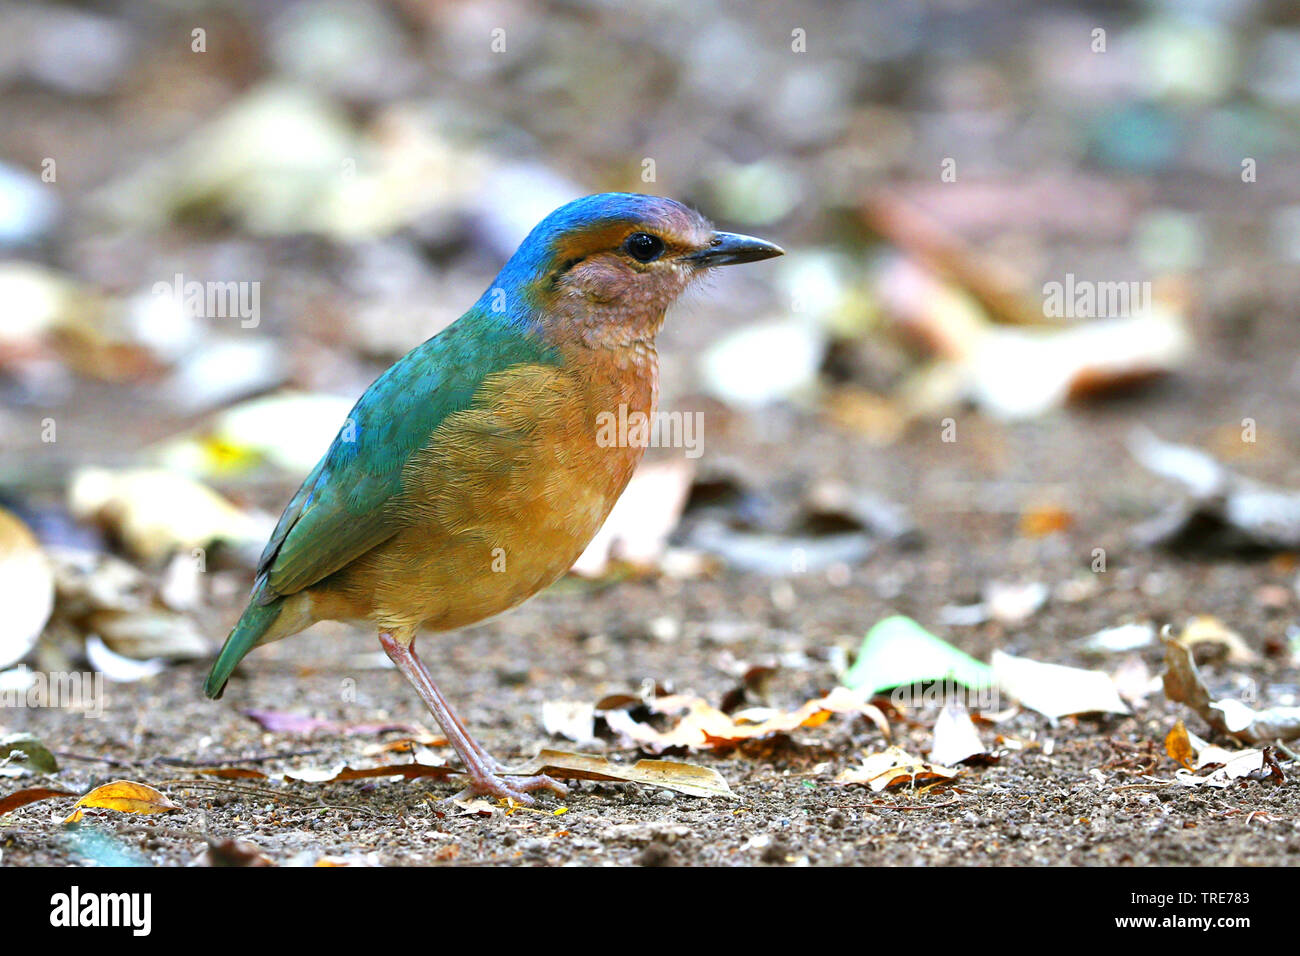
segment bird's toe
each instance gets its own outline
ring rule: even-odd
[[[566,786],[546,775],[520,776],[487,774],[482,776],[472,777],[468,786],[452,798],[453,800],[476,796],[483,796],[499,799],[510,799],[517,803],[527,806],[533,805],[535,801],[530,792],[546,789],[560,796],[567,795],[569,791]]]

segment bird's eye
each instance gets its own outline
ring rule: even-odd
[[[660,256],[664,250],[664,244],[661,239],[653,235],[641,232],[630,234],[624,243],[624,247],[628,254],[638,261],[644,263],[652,261]]]

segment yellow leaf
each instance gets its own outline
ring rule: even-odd
[[[1180,718],[1165,738],[1165,747],[1167,755],[1189,770],[1195,767],[1196,752],[1190,741],[1184,722]]]
[[[148,814],[172,812],[181,809],[160,792],[146,785],[129,781],[116,781],[91,790],[77,801],[74,808],[101,808],[127,813]],[[81,819],[81,809],[74,809],[73,813],[64,823],[74,823]]]
[[[1063,507],[1048,504],[1031,507],[1020,514],[1019,530],[1023,537],[1042,537],[1069,530],[1074,524],[1073,515]]]

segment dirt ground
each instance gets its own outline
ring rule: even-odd
[[[1235,468],[1263,480],[1300,485],[1295,366],[1300,330],[1282,311],[1294,289],[1257,289],[1262,306],[1245,334],[1231,323],[1231,303],[1207,301],[1198,320],[1201,355],[1185,373],[1135,395],[1009,427],[963,413],[956,443],[941,443],[938,426],[919,425],[893,446],[873,451],[814,418],[784,412],[710,436],[706,459],[735,463],[775,483],[832,477],[869,487],[908,508],[922,532],[919,546],[883,546],[842,581],[811,573],[774,580],[726,572],[713,579],[629,581],[597,589],[565,582],[513,613],[458,634],[423,637],[420,647],[464,718],[498,756],[530,755],[543,746],[577,749],[543,733],[540,716],[544,700],[596,700],[648,680],[716,702],[736,685],[736,662],[777,664],[768,700],[793,707],[835,684],[836,647],[852,652],[869,626],[890,612],[906,613],[977,657],[999,648],[1041,660],[1098,666],[1075,650],[1078,638],[1129,619],[1181,623],[1192,613],[1214,613],[1262,653],[1260,664],[1204,667],[1213,691],[1231,693],[1253,678],[1264,702],[1296,690],[1297,672],[1267,649],[1283,645],[1296,617],[1296,562],[1284,559],[1197,558],[1150,550],[1132,542],[1132,527],[1177,497],[1177,489],[1144,473],[1122,446],[1129,428],[1146,422],[1164,438],[1212,448]],[[1300,799],[1294,784],[1247,783],[1222,790],[1157,785],[1175,770],[1161,743],[1178,716],[1203,735],[1204,724],[1156,692],[1137,716],[1050,722],[1033,712],[1020,713],[997,731],[1046,745],[1008,753],[994,766],[968,768],[952,786],[881,793],[833,784],[834,775],[883,743],[874,727],[844,718],[730,754],[695,753],[683,758],[718,769],[739,799],[699,799],[624,785],[580,782],[562,802],[545,794],[536,809],[472,816],[441,800],[457,789],[452,782],[387,779],[325,785],[216,781],[185,772],[174,761],[255,766],[266,772],[360,761],[367,746],[403,733],[297,736],[265,733],[241,711],[253,708],[305,713],[346,724],[430,721],[396,670],[381,666],[373,636],[336,625],[262,650],[249,657],[219,703],[202,698],[203,662],[171,668],[147,682],[109,686],[105,717],[96,721],[59,710],[29,710],[21,723],[62,755],[61,785],[80,791],[120,777],[157,785],[184,809],[164,817],[100,816],[92,825],[115,835],[127,856],[157,864],[187,865],[205,849],[205,838],[247,840],[277,863],[312,863],[323,856],[383,864],[627,865],[854,864],[1290,865],[1300,862]],[[74,863],[95,857],[84,839],[57,825],[68,806],[40,802],[15,812],[0,834],[5,865]],[[973,601],[989,579],[1045,582],[1054,594],[1040,612],[1018,628],[943,626],[939,608]],[[1067,506],[1076,523],[1064,533],[1027,539],[1016,528],[1022,507],[1046,500]],[[897,727],[900,743],[917,753],[928,747],[933,711]],[[204,625],[216,640],[240,610],[234,591]],[[1244,416],[1260,423],[1256,445],[1233,444]],[[1093,576],[1088,564],[1096,547],[1107,549],[1107,571]],[[1148,648],[1145,661],[1159,673],[1159,650]],[[680,625],[674,630],[649,624],[667,615]],[[267,489],[268,507],[291,489]],[[355,701],[340,690],[355,680]]]

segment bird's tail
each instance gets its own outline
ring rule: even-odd
[[[264,640],[284,609],[285,598],[278,598],[267,604],[259,604],[255,598],[246,609],[227,638],[210,671],[204,686],[204,692],[209,698],[216,699],[221,697],[231,673],[246,654]]]

